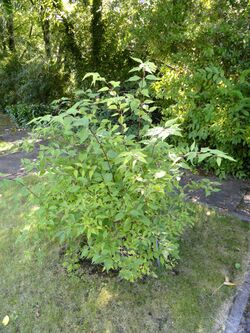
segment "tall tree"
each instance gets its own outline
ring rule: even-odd
[[[6,46],[5,35],[5,22],[2,14],[0,17],[0,33],[1,47],[0,45],[1,50],[5,52],[7,48]]]
[[[8,37],[8,46],[10,51],[13,52],[14,52],[16,48],[15,44],[14,27],[14,16],[13,5],[12,0],[2,0],[3,6],[5,12],[6,20],[6,25]]]
[[[44,43],[45,47],[45,51],[48,58],[52,57],[51,56],[51,35],[50,28],[49,9],[45,2],[44,4],[43,0],[40,7],[41,23],[43,34]]]
[[[92,43],[92,64],[95,70],[97,70],[98,69],[101,62],[101,49],[103,40],[104,28],[102,20],[102,0],[93,0],[92,9],[92,21],[91,25]]]

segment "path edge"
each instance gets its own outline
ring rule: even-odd
[[[246,273],[245,273],[243,282],[239,287],[236,292],[236,295],[234,296],[233,303],[229,311],[225,326],[225,331],[224,329],[223,333],[237,333],[240,327],[241,321],[242,319],[250,297],[250,263],[248,263],[248,265]]]

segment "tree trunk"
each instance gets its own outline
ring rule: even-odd
[[[15,52],[15,45],[14,26],[14,18],[13,9],[13,5],[11,0],[3,0],[3,4],[6,14],[6,25],[8,36],[8,45],[9,49],[11,52]]]
[[[4,21],[3,17],[0,17],[0,35],[1,45],[1,49],[4,53],[5,52],[7,48],[6,43],[5,28]]]
[[[91,26],[92,40],[92,63],[94,70],[98,70],[100,66],[101,62],[101,50],[103,38],[104,28],[103,29],[102,14],[102,0],[93,0],[92,9],[92,22]]]
[[[46,5],[44,4],[42,4],[40,9],[42,32],[43,30],[43,37],[45,49],[46,56],[49,58],[51,57],[51,38],[50,27],[50,23],[48,15],[46,12]]]
[[[64,43],[66,47],[71,53],[75,59],[77,61],[81,61],[82,57],[82,54],[80,49],[76,41],[74,32],[74,28],[73,23],[64,16],[63,19],[63,23],[65,31],[65,39]]]
[[[43,36],[45,48],[46,55],[49,59],[51,56],[51,45],[50,28],[50,23],[48,19],[45,19],[42,23]]]

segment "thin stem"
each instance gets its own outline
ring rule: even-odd
[[[111,167],[110,162],[107,155],[105,150],[102,144],[95,133],[94,132],[90,127],[89,129],[90,131],[93,136],[99,145],[101,149],[108,164],[109,168],[109,170],[112,176],[112,180],[114,181],[114,177]],[[106,184],[102,174],[101,172],[101,175],[103,182],[105,185],[107,189],[110,196],[112,197],[112,194],[108,185]]]
[[[40,197],[35,193],[26,185],[22,183],[17,180],[13,180],[24,187],[33,195],[37,198],[40,199]]]
[[[91,133],[92,134],[99,145],[101,149],[108,164],[110,173],[112,174],[112,178],[114,182],[114,178],[112,170],[110,163],[110,162],[107,155],[105,150],[102,144],[95,133],[94,132],[90,127],[89,129]]]

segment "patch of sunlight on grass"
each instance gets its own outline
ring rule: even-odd
[[[6,154],[8,151],[8,153],[12,152],[12,153],[17,151],[18,150],[20,145],[23,142],[19,140],[19,141],[10,142],[0,141],[0,155]]]
[[[5,152],[9,150],[13,147],[13,143],[12,142],[8,142],[0,141],[0,153]]]
[[[108,305],[112,298],[113,298],[113,294],[105,288],[102,288],[98,296],[97,301],[97,305],[99,308],[103,308]]]
[[[4,141],[0,141],[0,156],[3,155],[4,155],[17,152],[21,150],[20,149],[24,141],[22,138],[21,140],[11,141],[12,142]],[[34,141],[26,139],[27,143],[30,142],[40,142],[40,140],[39,140]]]
[[[0,332],[13,333],[13,332],[94,333],[138,333],[164,332],[173,333],[210,333],[216,324],[220,331],[229,302],[235,291],[235,287],[221,286],[226,276],[236,283],[240,283],[245,268],[249,241],[249,225],[226,217],[219,217],[214,212],[197,208],[197,224],[193,229],[186,232],[181,241],[180,251],[181,259],[174,271],[159,270],[157,279],[149,278],[133,284],[121,280],[115,275],[93,273],[89,267],[83,265],[76,274],[67,274],[63,268],[59,248],[54,244],[48,243],[35,249],[32,244],[16,240],[27,221],[27,213],[32,207],[25,202],[25,192],[21,185],[10,182],[0,182],[0,221],[1,229],[0,250]],[[1,326],[1,322],[6,315],[10,316],[8,326]],[[235,269],[235,263],[240,263],[240,269]],[[35,181],[31,178],[30,185]]]

